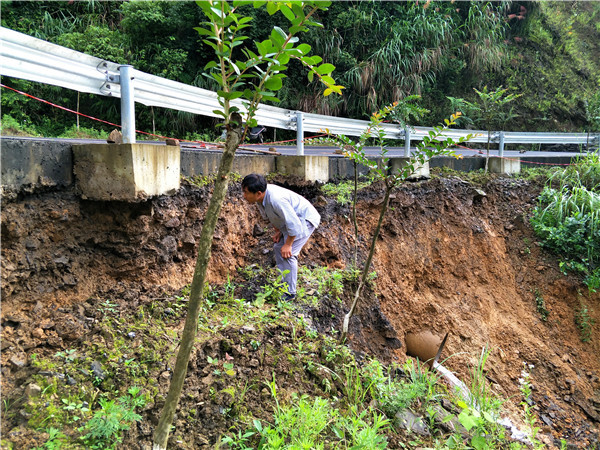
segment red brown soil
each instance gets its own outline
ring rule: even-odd
[[[600,416],[600,294],[589,294],[579,280],[560,273],[557,260],[538,245],[527,220],[541,186],[531,182],[497,177],[478,187],[454,177],[405,185],[394,193],[374,258],[377,300],[361,307],[352,322],[352,346],[357,350],[388,360],[405,360],[405,333],[429,330],[440,336],[450,332],[443,356],[444,365],[466,380],[484,347],[491,348],[487,377],[502,398],[519,397],[519,381],[524,364],[530,365],[534,404],[546,443],[551,444],[551,437],[565,439],[578,448],[597,447]],[[2,214],[2,394],[10,396],[25,379],[28,356],[45,348],[57,350],[82,336],[85,328],[75,311],[91,297],[111,293],[112,298],[131,306],[150,301],[159,290],[178,289],[191,282],[198,236],[211,189],[185,186],[175,196],[158,198],[137,204],[82,201],[72,191],[42,192],[3,203]],[[233,186],[222,212],[214,242],[209,277],[212,282],[222,282],[238,268],[256,262],[270,265],[268,237],[253,237],[253,226],[259,222],[258,213],[241,199],[239,187]],[[343,268],[351,263],[354,241],[349,209],[321,196],[318,186],[300,181],[289,186],[312,200],[324,219],[303,254],[303,263]],[[362,192],[359,205],[360,247],[363,252],[378,217],[381,192],[374,186]],[[595,321],[590,342],[582,343],[574,318],[582,300],[589,308],[590,318]],[[321,324],[339,327],[339,313],[334,320],[324,304]],[[536,308],[536,295],[543,297],[549,320],[543,321]]]

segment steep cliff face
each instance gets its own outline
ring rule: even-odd
[[[481,187],[453,177],[406,185],[394,193],[374,259],[377,278],[351,325],[351,346],[358,351],[399,362],[406,360],[405,334],[426,330],[440,336],[449,333],[443,364],[466,379],[484,347],[491,350],[486,376],[499,396],[509,399],[519,393],[519,381],[524,364],[530,368],[538,417],[543,417],[543,433],[557,437],[568,437],[583,448],[597,439],[600,375],[598,325],[594,325],[592,342],[582,343],[574,318],[582,300],[590,307],[590,319],[600,324],[600,295],[589,295],[578,281],[560,274],[557,262],[537,245],[527,219],[540,187],[529,182],[506,178],[494,178]],[[94,332],[88,325],[91,298],[106,298],[131,310],[137,305],[155,301],[162,293],[190,283],[194,266],[196,245],[210,189],[184,186],[176,196],[158,198],[137,205],[83,201],[68,191],[41,193],[2,205],[2,395],[14,394],[28,380],[27,359],[34,353],[64,349]],[[272,265],[270,235],[254,229],[259,214],[242,200],[238,186],[233,186],[224,207],[215,238],[209,276],[214,283],[236,278],[236,269],[251,264]],[[354,240],[349,210],[322,196],[317,185],[299,183],[289,186],[312,200],[324,218],[302,255],[303,265],[346,268],[352,260]],[[381,192],[376,185],[362,191],[359,203],[359,249],[363,254],[377,219]],[[347,292],[343,305],[324,302],[311,313],[318,328],[337,328],[351,295]],[[540,314],[540,298],[549,315],[545,321]]]

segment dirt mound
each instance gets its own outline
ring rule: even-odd
[[[476,186],[455,176],[406,185],[394,192],[373,262],[378,277],[351,324],[351,345],[356,351],[399,362],[406,360],[404,335],[426,329],[439,336],[450,333],[443,356],[444,365],[466,379],[484,347],[491,349],[486,376],[501,398],[517,396],[524,364],[531,373],[535,406],[544,434],[566,439],[583,449],[596,444],[600,414],[600,346],[596,325],[590,342],[582,343],[574,318],[582,303],[589,305],[589,319],[600,323],[599,294],[590,295],[578,280],[561,274],[556,260],[539,247],[527,220],[541,186],[519,179],[495,178]],[[174,197],[163,197],[136,204],[82,201],[69,191],[42,193],[3,203],[2,216],[2,395],[14,396],[32,373],[31,354],[50,354],[95,337],[97,311],[114,303],[124,318],[140,305],[160,303],[162,296],[191,282],[197,243],[211,188],[186,185]],[[234,276],[237,268],[253,264],[270,267],[273,259],[269,233],[254,227],[259,221],[258,212],[242,201],[239,186],[232,186],[218,225],[212,251],[209,280],[221,283]],[[317,184],[288,182],[288,187],[306,196],[322,214],[323,222],[303,252],[302,264],[343,269],[351,264],[355,246],[349,206],[341,206],[321,194]],[[376,184],[360,193],[359,210],[359,253],[364,253],[377,218],[382,192]],[[325,298],[315,310],[307,311],[319,331],[339,329],[346,306]],[[198,351],[192,377],[201,384],[209,376],[205,354],[216,353],[221,341],[205,343]],[[236,354],[220,351],[240,360],[249,374],[257,368],[254,357],[239,348]],[[160,406],[159,401],[145,412],[152,424]],[[192,401],[200,405],[208,394],[200,387]],[[222,430],[216,422],[214,433],[198,439],[212,442]],[[241,345],[238,329],[231,331],[230,345]],[[144,422],[145,438],[149,439],[151,425]],[[182,430],[193,425],[181,423]]]

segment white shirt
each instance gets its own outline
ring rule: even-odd
[[[258,204],[259,210],[263,218],[268,220],[274,227],[278,229],[286,236],[293,236],[298,239],[310,235],[305,221],[310,222],[316,229],[320,222],[320,215],[314,207],[307,199],[292,191],[276,185],[268,184],[262,204]]]

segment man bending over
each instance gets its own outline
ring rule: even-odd
[[[268,220],[275,229],[273,237],[274,245],[274,253],[278,269],[283,272],[290,271],[282,278],[288,285],[287,300],[294,298],[296,294],[297,274],[298,269],[297,258],[302,248],[320,223],[320,215],[308,200],[292,191],[273,184],[268,184],[263,176],[255,174],[249,174],[242,180],[242,189],[245,200],[252,204],[257,204],[259,211],[264,219]]]

